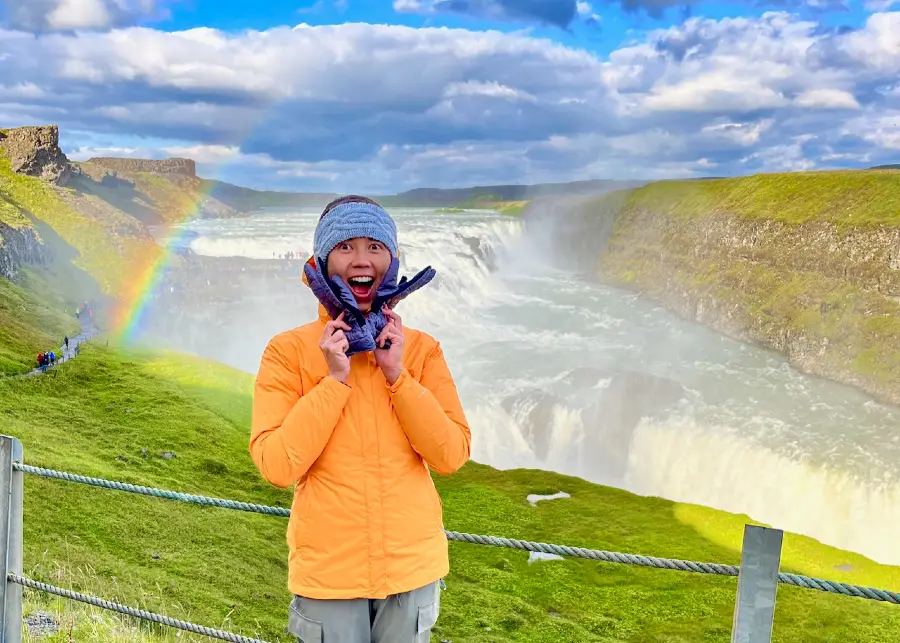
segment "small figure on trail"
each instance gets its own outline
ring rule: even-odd
[[[39,352],[37,356],[37,363],[38,367],[40,367],[44,365],[44,354],[43,352]]]
[[[435,277],[430,266],[410,279],[398,279],[399,257],[395,223],[384,209],[365,197],[347,196],[326,205],[315,230],[313,255],[304,266],[304,280],[320,301],[318,319],[272,337],[263,353],[255,383],[249,452],[263,478],[279,488],[294,486],[294,500],[287,530],[289,549],[288,586],[292,594],[287,630],[303,641],[339,641],[343,643],[408,643],[427,641],[440,613],[440,589],[449,570],[448,542],[443,529],[442,505],[428,470],[447,476],[462,467],[470,457],[471,433],[440,344],[426,333],[404,326],[393,306]]]
[[[65,346],[66,350],[68,350],[69,344],[69,340],[68,336],[65,336],[64,341]]]
[[[49,355],[50,357],[50,365],[54,365],[56,361],[56,356],[54,351],[50,351]]]

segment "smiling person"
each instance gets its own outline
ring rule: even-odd
[[[439,614],[440,588],[449,569],[448,543],[443,528],[442,505],[428,470],[445,475],[455,472],[469,460],[471,436],[457,390],[439,343],[426,333],[406,327],[390,306],[412,282],[396,283],[398,244],[395,223],[384,209],[370,199],[351,195],[331,202],[322,213],[314,235],[314,255],[307,264],[304,279],[320,299],[318,320],[274,336],[264,350],[255,384],[250,445],[251,457],[264,478],[280,488],[296,485],[286,537],[289,549],[288,586],[294,597],[289,608],[288,630],[304,643],[426,643]],[[373,311],[373,303],[393,298]]]

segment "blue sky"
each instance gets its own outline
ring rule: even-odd
[[[669,0],[283,0],[0,0],[0,127],[51,122],[59,124],[64,151],[79,161],[100,154],[143,157],[191,156],[205,175],[251,186],[298,190],[390,192],[419,187],[576,180],[591,178],[665,178],[857,167],[900,160],[900,0],[792,0],[682,3]]]

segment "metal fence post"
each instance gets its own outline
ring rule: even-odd
[[[731,643],[771,643],[777,586],[783,538],[783,531],[774,529],[749,525],[745,525],[738,585],[737,598],[734,615]]]
[[[22,462],[23,451],[21,442],[13,436],[0,435],[0,551],[0,572],[2,576],[0,583],[0,643],[20,643],[22,632],[22,586],[7,580],[9,573],[21,575],[23,560],[23,496],[24,488],[23,473],[12,468],[13,461]]]

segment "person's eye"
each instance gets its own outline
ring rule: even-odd
[[[370,247],[373,250],[379,251],[383,249],[382,245],[378,243],[372,243]]]

